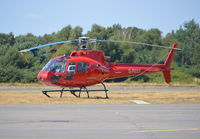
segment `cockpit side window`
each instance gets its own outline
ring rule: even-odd
[[[70,73],[74,73],[76,69],[76,63],[74,62],[70,62],[68,68],[67,72]]]
[[[78,72],[87,72],[88,68],[88,66],[86,62],[78,62]]]

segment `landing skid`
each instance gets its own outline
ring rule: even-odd
[[[94,91],[92,92],[100,91],[105,91],[106,98],[108,99],[109,98],[107,94],[108,90],[104,84],[103,82],[99,82],[103,85],[104,89],[95,89],[89,90],[84,86],[80,87],[80,89],[66,89],[62,88],[61,90],[46,90],[42,91],[43,94],[50,98],[51,98],[48,94],[48,92],[60,92],[60,96],[62,99],[63,92],[66,91],[67,91],[74,95],[75,97],[80,98],[82,92],[86,92],[89,99],[90,97],[89,92],[90,92]],[[80,92],[79,93],[77,96],[76,92]]]

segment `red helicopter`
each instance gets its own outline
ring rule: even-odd
[[[87,93],[89,99],[89,91],[105,91],[106,98],[108,98],[107,92],[108,90],[104,84],[103,81],[107,79],[122,78],[120,77],[134,76],[153,73],[158,72],[163,72],[164,78],[167,84],[171,82],[170,71],[175,69],[170,67],[176,50],[178,50],[177,45],[179,44],[175,43],[171,47],[167,47],[155,45],[151,45],[151,46],[168,48],[171,49],[164,63],[165,64],[138,64],[116,63],[109,63],[103,51],[97,50],[87,50],[88,42],[122,42],[124,41],[105,40],[101,40],[89,39],[89,37],[80,37],[79,39],[71,41],[64,41],[51,43],[34,47],[27,49],[19,51],[21,52],[25,52],[52,45],[68,43],[79,43],[80,49],[82,50],[71,52],[70,56],[61,56],[53,58],[49,61],[46,65],[38,74],[37,79],[44,84],[49,85],[53,85],[63,87],[59,90],[48,90],[42,91],[47,97],[51,97],[46,92],[61,92],[60,96],[61,98],[64,91],[68,91],[72,93],[75,97],[80,97],[82,91]],[[89,90],[85,87],[93,85],[100,83],[103,85],[104,89]],[[126,42],[128,43],[132,43],[144,45],[150,45],[150,44],[134,42]],[[78,89],[73,89],[73,87],[78,87]],[[69,89],[65,89],[65,87],[69,87]],[[79,91],[79,95],[75,94]]]

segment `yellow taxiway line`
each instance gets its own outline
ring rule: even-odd
[[[200,128],[191,128],[189,129],[175,129],[161,130],[147,130],[133,131],[129,131],[132,132],[167,132],[172,131],[170,132],[177,131],[189,131],[196,130],[200,130]]]

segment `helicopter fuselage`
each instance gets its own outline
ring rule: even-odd
[[[47,85],[54,85],[64,87],[79,87],[88,86],[92,85],[97,84],[107,79],[110,79],[130,76],[146,74],[157,72],[163,72],[166,82],[168,83],[171,81],[170,76],[170,70],[174,70],[170,66],[175,50],[171,50],[169,54],[167,59],[164,64],[153,64],[155,65],[147,64],[138,64],[116,63],[111,63],[107,62],[106,58],[104,55],[103,51],[81,50],[83,51],[74,51],[68,56],[64,56],[56,57],[50,60],[43,69],[39,73],[37,77],[39,81]],[[169,65],[165,65],[169,63]]]

